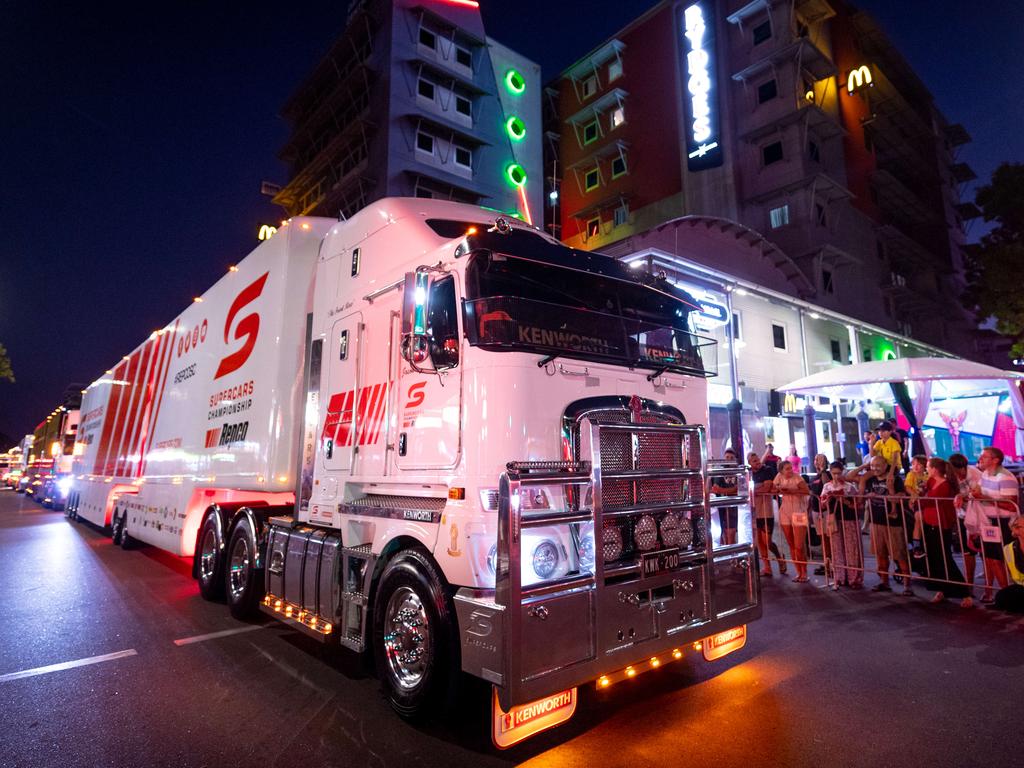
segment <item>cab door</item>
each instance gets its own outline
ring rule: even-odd
[[[326,377],[326,403],[322,423],[319,455],[324,478],[321,491],[324,498],[330,499],[336,495],[338,473],[351,473],[355,448],[358,444],[357,423],[361,396],[365,399],[360,373],[360,358],[363,324],[362,312],[355,312],[336,321],[331,329],[324,355],[323,367]]]
[[[461,294],[458,276],[434,275],[429,284],[425,314],[425,358],[421,360],[403,344],[398,344],[397,419],[395,442],[395,461],[399,471],[450,469],[456,466],[462,454],[462,339],[458,298]]]

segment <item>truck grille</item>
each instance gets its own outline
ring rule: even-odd
[[[703,477],[691,478],[603,479],[601,494],[605,522],[601,540],[607,569],[636,564],[642,552],[678,546],[683,551],[704,547]],[[617,472],[702,469],[701,441],[693,434],[651,434],[601,430],[600,435],[600,464],[603,477]],[[583,418],[601,422],[651,424],[681,424],[683,420],[673,413],[657,410],[657,405],[645,400],[645,409],[638,413],[622,408],[588,410],[577,415],[569,433],[574,459],[580,457],[579,425]]]

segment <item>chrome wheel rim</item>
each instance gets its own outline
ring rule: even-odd
[[[211,526],[205,532],[202,540],[200,552],[200,577],[205,582],[209,582],[213,578],[216,566],[217,558],[217,538],[215,529]]]
[[[384,648],[390,676],[402,690],[412,689],[421,683],[426,672],[427,661],[430,655],[431,643],[430,627],[426,611],[420,598],[410,587],[401,586],[391,595],[386,608],[384,619]]]
[[[250,556],[248,543],[245,537],[240,537],[235,542],[231,552],[230,563],[229,589],[232,597],[236,602],[242,598],[247,590],[250,565]]]

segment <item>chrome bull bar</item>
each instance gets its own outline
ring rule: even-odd
[[[581,424],[581,461],[510,463],[500,479],[495,591],[461,589],[456,596],[464,670],[493,682],[504,709],[598,679],[602,675],[756,619],[761,613],[756,557],[748,543],[712,550],[708,518],[711,507],[724,505],[708,499],[709,477],[739,476],[744,467],[708,467],[704,427],[698,425],[613,423],[584,419]],[[606,566],[602,543],[605,525],[618,525],[626,518],[655,514],[686,513],[698,538],[692,546],[641,553]],[[601,446],[607,435],[628,435],[633,444],[635,465],[639,436],[675,439],[684,450],[666,466],[603,469]],[[538,531],[550,532],[561,531],[571,563],[567,573],[548,580],[524,584],[524,542]],[[640,484],[676,480],[685,491],[680,497],[654,502],[643,501],[639,489],[633,502],[607,509],[602,492],[607,482]],[[525,495],[538,488],[547,488],[546,498],[563,502],[539,510],[524,503]],[[583,534],[590,531],[592,563],[581,562]]]

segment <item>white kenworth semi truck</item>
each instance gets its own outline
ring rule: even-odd
[[[747,623],[761,614],[756,557],[749,543],[715,548],[710,533],[709,477],[737,475],[738,468],[709,467],[705,438],[708,409],[705,377],[714,371],[714,344],[691,333],[692,298],[665,280],[596,254],[569,249],[539,231],[489,209],[437,200],[385,198],[342,222],[294,217],[185,310],[90,385],[85,393],[69,514],[108,527],[116,544],[146,543],[191,558],[203,597],[224,600],[239,618],[258,609],[324,642],[372,652],[385,692],[399,714],[417,717],[448,694],[462,671],[491,683],[494,743],[504,747],[572,716],[579,685],[605,687],[666,663],[697,646],[711,659],[743,645]]]

